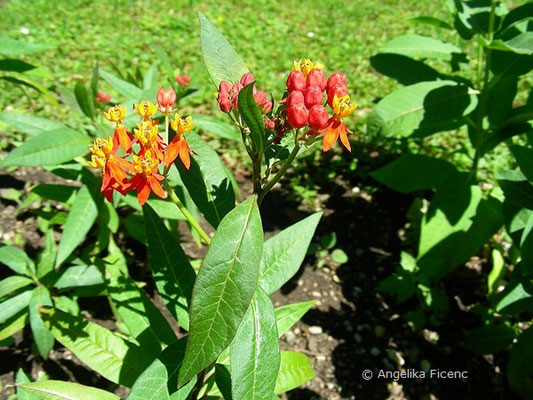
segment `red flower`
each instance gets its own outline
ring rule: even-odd
[[[157,100],[161,113],[166,114],[170,113],[176,101],[176,94],[173,88],[170,86],[166,92],[161,86],[157,93]]]
[[[306,88],[306,79],[302,71],[297,70],[293,70],[289,75],[286,82],[288,92],[296,91],[295,90],[303,92]]]
[[[181,86],[188,86],[191,80],[191,78],[187,75],[177,75],[175,78],[176,82]]]
[[[319,69],[315,68],[315,69],[311,70],[309,74],[306,79],[306,86],[308,87],[313,86],[317,86],[323,92],[326,88],[327,84],[327,80],[325,75],[323,71]]]
[[[334,87],[338,85],[346,87],[347,85],[347,80],[345,75],[341,72],[337,71],[332,74],[327,81],[326,89],[328,92]]]
[[[316,105],[322,104],[323,98],[324,97],[322,92],[318,86],[309,86],[305,92],[304,97],[305,106],[309,109],[313,106]]]
[[[176,131],[176,135],[169,144],[164,155],[164,165],[170,165],[179,156],[185,167],[188,169],[190,168],[190,157],[189,153],[193,153],[189,147],[185,138],[184,133],[191,131],[193,129],[194,125],[190,116],[183,118],[180,115],[176,114],[174,120],[170,121],[172,129]]]
[[[97,97],[95,99],[96,103],[97,102],[109,103],[111,99],[111,95],[105,93],[101,91],[98,91]]]
[[[304,104],[295,104],[287,109],[287,116],[288,122],[290,126],[297,129],[301,128],[307,124],[308,118],[308,112]]]
[[[309,114],[308,122],[310,126],[315,132],[310,133],[312,134],[326,127],[329,121],[329,116],[327,111],[324,106],[320,105],[315,105],[310,109]]]
[[[350,99],[348,95],[341,97],[335,95],[332,108],[334,113],[333,117],[330,118],[326,127],[319,131],[319,133],[324,133],[323,142],[323,151],[328,151],[336,142],[340,136],[342,144],[351,152],[351,147],[346,133],[352,133],[346,127],[343,119],[351,114],[357,106],[357,104],[349,104]]]

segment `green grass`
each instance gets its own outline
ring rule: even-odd
[[[110,60],[125,69],[133,70],[137,66],[144,70],[157,59],[154,49],[157,45],[168,54],[176,73],[187,73],[193,77],[192,85],[202,90],[188,102],[190,106],[207,113],[216,113],[215,92],[201,58],[196,12],[201,11],[220,29],[247,63],[262,88],[279,96],[282,92],[285,79],[294,59],[305,57],[322,62],[329,73],[340,70],[347,74],[353,100],[360,104],[361,115],[353,117],[352,123],[357,125],[374,101],[392,91],[396,83],[374,72],[368,60],[387,41],[400,34],[416,32],[435,36],[439,34],[435,28],[412,22],[408,18],[419,15],[432,15],[446,19],[447,11],[444,4],[428,0],[306,1],[201,1],[152,2],[145,0],[86,1],[82,0],[63,1],[33,0],[30,7],[27,0],[12,0],[5,3],[1,11],[0,36],[54,45],[54,49],[24,59],[41,67],[52,75],[47,81],[55,89],[62,86],[73,87],[75,80],[88,81],[94,64],[98,61],[101,68],[111,71]],[[2,81],[0,85],[0,110],[24,111],[31,104],[20,89]],[[38,99],[33,99],[40,115],[52,117],[53,111]],[[59,115],[63,120],[73,118],[69,111]],[[30,30],[28,35],[21,34],[21,27]],[[101,87],[105,90],[109,89],[102,80]],[[30,91],[37,98],[38,93]]]

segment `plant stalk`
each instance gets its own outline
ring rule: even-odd
[[[168,194],[172,202],[177,205],[177,206],[190,224],[198,233],[204,242],[209,246],[211,242],[211,240],[204,230],[201,227],[198,222],[189,212],[185,206],[178,197],[173,189],[166,179],[162,184],[165,190]]]

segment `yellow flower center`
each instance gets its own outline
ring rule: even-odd
[[[293,66],[293,70],[301,71],[305,77],[314,69],[320,69],[323,67],[319,63],[315,63],[309,59],[301,59],[297,61],[294,61]]]
[[[105,118],[111,122],[115,122],[118,123],[124,119],[126,114],[126,110],[125,106],[117,105],[110,107],[107,112],[103,112]]]
[[[139,115],[144,118],[147,118],[153,115],[157,112],[157,104],[152,103],[146,100],[142,100],[139,105],[134,105],[134,108],[138,115]]]
[[[154,122],[150,120],[146,120],[138,124],[136,129],[134,129],[134,134],[137,139],[144,145],[151,144],[156,140],[158,132],[158,125],[153,123]]]
[[[149,176],[156,172],[158,167],[158,162],[152,155],[150,150],[145,152],[144,156],[140,157],[136,155],[133,156],[133,168],[136,172],[140,174],[144,174],[145,176]]]
[[[357,108],[357,103],[350,104],[350,99],[349,95],[339,97],[335,95],[332,103],[333,107],[334,116],[338,121],[348,116]]]
[[[194,126],[194,124],[192,121],[192,117],[190,116],[183,118],[178,114],[174,114],[174,120],[171,120],[170,123],[172,128],[177,134],[181,135],[192,130]]]
[[[113,143],[111,137],[105,138],[107,139],[98,138],[94,141],[93,145],[89,147],[91,154],[91,159],[88,163],[91,167],[105,169],[105,165],[109,157],[112,153],[113,149]]]

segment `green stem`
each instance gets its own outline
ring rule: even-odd
[[[198,222],[189,212],[185,206],[178,197],[170,184],[166,180],[162,182],[164,188],[168,194],[172,202],[177,205],[180,210],[190,224],[198,233],[205,243],[209,246],[211,242],[211,240],[204,230],[201,227]]]
[[[272,188],[282,177],[285,173],[290,165],[293,161],[298,153],[300,148],[300,146],[296,140],[295,146],[287,159],[275,176],[267,183],[261,191],[258,198],[258,204],[260,205],[264,197]],[[298,137],[297,133],[294,134]]]
[[[475,175],[476,174],[481,154],[481,149],[483,145],[485,133],[483,126],[483,119],[486,109],[488,97],[488,84],[489,80],[491,56],[492,52],[490,48],[485,48],[485,59],[483,83],[481,90],[477,119],[476,130],[476,137],[475,154],[472,169]],[[491,10],[487,35],[487,39],[489,43],[493,40],[493,35],[495,16],[495,12],[496,0],[491,0]]]
[[[169,118],[168,113],[165,113],[165,133],[163,139],[164,143],[167,144],[169,143]]]

